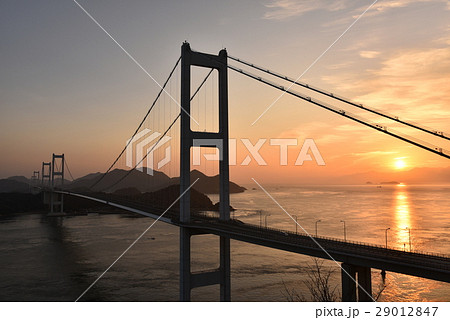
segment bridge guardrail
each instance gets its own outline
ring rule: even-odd
[[[255,229],[263,231],[264,230],[269,230],[284,234],[286,233],[289,236],[294,236],[298,235],[306,237],[311,237],[317,240],[321,241],[321,240],[337,242],[342,243],[348,245],[356,245],[358,250],[362,247],[382,249],[386,253],[390,252],[396,254],[400,252],[413,255],[421,255],[425,256],[430,257],[430,256],[439,258],[450,259],[450,255],[440,253],[428,252],[419,250],[403,251],[390,247],[386,248],[385,246],[358,241],[348,240],[347,241],[337,238],[322,236],[315,236],[309,235],[305,233],[299,232],[297,233],[277,228],[269,227],[262,227],[253,224],[245,223],[246,226]],[[205,218],[212,218],[205,214],[200,213],[196,214]],[[230,221],[238,221],[240,220],[234,219],[230,219]]]
[[[429,258],[437,258],[436,262],[440,261],[447,262],[450,256],[445,254],[428,252],[416,250],[408,251],[403,251],[395,249],[391,247],[386,248],[385,246],[350,240],[347,241],[337,238],[321,236],[312,236],[302,232],[298,233],[293,232],[277,228],[269,227],[262,227],[253,224],[245,223],[245,227],[255,230],[256,232],[263,233],[266,231],[271,231],[277,233],[276,237],[285,240],[288,236],[291,240],[295,240],[294,236],[301,236],[315,239],[318,243],[331,242],[327,244],[334,246],[337,242],[348,246],[352,246],[352,250],[356,250],[363,253],[365,248],[372,250],[377,249],[385,255],[387,254],[392,257],[398,256],[400,252],[403,258],[410,256],[411,259],[421,256]],[[124,197],[109,194],[97,195],[99,198],[105,201],[116,202],[120,199],[120,205],[128,204],[131,207],[145,211],[149,211],[149,204],[135,201]],[[194,212],[191,217],[200,217],[214,223],[229,224],[239,225],[241,221],[237,219],[232,219],[228,222],[220,220],[213,216],[202,212]],[[178,211],[172,209],[166,212],[166,217],[173,219],[177,223]],[[154,210],[155,210],[154,214],[161,214],[165,209],[155,207]],[[71,194],[76,195],[76,193]]]

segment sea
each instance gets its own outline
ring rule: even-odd
[[[93,212],[86,215],[61,217],[49,217],[44,213],[0,215],[0,301],[128,301],[179,301],[179,228],[158,221],[124,254],[125,250],[153,223],[152,219],[131,214],[100,214]],[[232,212],[233,217],[247,223],[321,236],[380,245],[407,251],[411,250],[450,255],[450,186],[399,185],[305,186],[264,186],[265,192],[256,185],[250,185],[245,193],[231,194],[231,204],[236,210]],[[330,275],[329,287],[338,298],[341,292],[339,263],[329,260],[316,260],[311,257],[231,240],[231,289],[233,301],[288,301],[292,299],[312,301],[307,282],[317,262],[323,273]],[[450,301],[450,284],[389,272],[383,280],[380,270],[372,269],[373,290],[379,301]],[[219,262],[219,239],[211,234],[192,237],[192,271],[216,268]],[[192,289],[192,301],[219,301],[219,286]],[[214,203],[218,201],[218,195],[208,195]]]

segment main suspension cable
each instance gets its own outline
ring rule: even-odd
[[[181,55],[177,61],[175,65],[171,71],[168,77],[161,88],[155,99],[144,117],[133,134],[131,138],[127,141],[126,145],[105,173],[95,182],[90,186],[90,190],[91,189],[104,179],[104,178],[110,171],[118,161],[139,131],[152,110],[156,103],[159,99],[161,95],[165,90],[165,88],[171,78],[179,63],[181,59]]]
[[[132,169],[128,170],[126,174],[117,181],[108,187],[103,189],[105,191],[110,189],[122,181],[132,173],[147,157],[156,147],[159,143],[166,135],[172,127],[180,117],[181,115],[181,111],[178,115],[172,122],[166,130],[160,137],[157,141],[147,152],[142,158]]]
[[[108,187],[103,189],[104,191],[108,190],[112,188],[122,181],[132,173],[148,156],[156,147],[162,139],[163,139],[173,126],[180,117],[181,115],[181,110],[180,112],[165,131],[159,138],[155,144],[150,148],[140,161],[136,163],[136,164],[132,169],[128,170],[126,174],[121,178],[117,181]],[[191,102],[197,94],[205,83],[213,71],[215,69],[211,69],[198,87],[190,99]]]
[[[361,118],[346,111],[337,108],[331,105],[316,99],[297,93],[275,83],[238,68],[228,64],[228,68],[239,73],[277,89],[285,92],[291,95],[301,99],[342,116],[350,119],[381,132],[426,150],[446,158],[450,160],[450,152],[442,148],[431,145],[426,147],[425,142],[417,142],[411,137],[407,137],[404,134],[396,133],[384,126],[370,123],[366,120]]]
[[[292,83],[302,87],[308,89],[353,106],[389,119],[410,127],[414,128],[433,135],[450,141],[450,134],[428,128],[423,127],[406,120],[402,120],[397,116],[386,114],[386,113],[376,109],[367,107],[362,104],[354,102],[349,99],[343,97],[310,85],[309,84],[297,81],[289,77],[270,70],[254,64],[232,56],[228,56],[228,58],[253,68],[271,75],[281,79]]]
[[[64,160],[65,166],[67,169],[70,176],[73,182],[75,180],[71,172],[68,164],[66,159],[65,158],[64,156]]]

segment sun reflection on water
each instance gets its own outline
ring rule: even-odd
[[[409,250],[409,245],[410,237],[409,239],[411,224],[411,214],[409,197],[407,188],[403,185],[398,185],[395,194],[395,200],[396,198],[395,207],[395,241],[394,245],[399,249],[404,250],[402,249]]]

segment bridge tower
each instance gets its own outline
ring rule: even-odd
[[[63,214],[63,207],[64,199],[63,194],[55,193],[56,185],[55,177],[60,177],[61,181],[61,188],[63,187],[64,181],[64,165],[65,163],[64,158],[64,154],[58,155],[54,154],[52,155],[51,174],[50,172],[51,178],[51,186],[50,209],[50,214],[54,214],[56,213]],[[58,166],[58,162],[60,163]]]
[[[32,187],[37,187],[39,183],[40,172],[38,171],[33,171],[33,173],[31,177],[31,181]]]
[[[39,178],[40,172],[38,171],[33,171],[33,173],[31,177],[31,181],[30,188],[31,193],[35,194],[39,193],[39,184],[40,180]]]
[[[51,204],[50,203],[50,198],[52,195],[48,192],[48,188],[52,187],[51,186],[51,162],[42,162],[41,177],[41,187],[43,191],[42,193],[43,199],[43,203],[47,205]]]
[[[42,162],[41,177],[41,183],[42,187],[49,187],[51,184],[51,162]]]
[[[219,208],[220,220],[230,220],[229,195],[229,173],[228,104],[227,53],[225,49],[221,50],[218,55],[214,55],[192,51],[189,44],[184,42],[181,49],[181,97],[180,162],[180,191],[183,195],[180,200],[180,220],[182,224],[180,231],[180,301],[190,301],[192,288],[220,284],[220,301],[231,301],[230,254],[230,238],[220,236],[220,266],[214,270],[195,273],[191,273],[191,237],[199,233],[183,224],[187,225],[191,222],[189,185],[194,181],[190,181],[191,147],[208,147],[217,148],[219,152],[219,163],[220,203]],[[191,84],[191,66],[207,68],[212,68],[218,71],[218,96],[219,132],[200,132],[191,130],[190,106]]]

